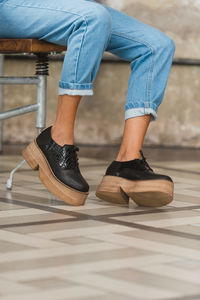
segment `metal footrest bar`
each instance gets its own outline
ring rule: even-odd
[[[11,190],[12,189],[13,179],[14,174],[25,162],[25,160],[22,160],[10,173],[10,175],[7,181],[6,186],[7,190]]]
[[[10,172],[10,173],[9,177],[6,183],[6,189],[8,190],[12,190],[13,180],[14,175],[17,170],[27,161],[23,160]],[[37,131],[38,131],[38,135],[42,132],[42,128],[38,128]]]
[[[31,84],[36,85],[38,84],[40,80],[39,80],[38,76],[31,76],[29,77],[25,76],[27,77],[20,76],[14,77],[10,76],[6,76],[2,77],[1,75],[0,80],[0,84],[18,84],[27,85],[25,84],[30,85],[28,84],[33,85]]]
[[[24,106],[14,109],[9,110],[5,112],[2,112],[0,115],[0,120],[5,120],[3,119],[11,118],[11,117],[20,115],[31,112],[38,110],[39,104],[37,103],[35,104]]]

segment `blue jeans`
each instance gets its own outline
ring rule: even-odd
[[[128,88],[127,97],[125,108],[125,119],[150,114],[156,119],[158,107],[162,101],[167,83],[175,49],[174,42],[162,32],[143,23],[119,11],[98,3],[92,0],[0,0],[0,38],[37,38],[68,47],[65,57],[62,70],[61,78],[59,82],[59,95],[67,94],[72,95],[93,95],[93,83],[99,68],[104,51],[110,52],[116,55],[122,59],[130,62],[131,72]]]

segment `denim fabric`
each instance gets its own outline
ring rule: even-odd
[[[116,55],[122,59],[130,62],[131,72],[128,88],[127,97],[125,108],[125,119],[150,114],[156,119],[158,107],[162,101],[167,83],[175,49],[174,42],[162,32],[135,19],[119,11],[98,3],[93,0],[4,0],[0,0],[0,38],[36,38],[41,39],[68,47],[65,57],[62,70],[61,78],[59,82],[59,94],[80,95],[93,95],[93,83],[99,68],[104,51],[110,52]]]

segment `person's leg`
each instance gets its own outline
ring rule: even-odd
[[[138,205],[153,206],[160,206],[165,205],[172,201],[173,197],[173,183],[170,177],[163,175],[155,174],[146,161],[141,151],[146,132],[151,120],[157,119],[157,110],[162,101],[170,70],[174,53],[174,45],[173,41],[161,32],[123,13],[106,6],[105,6],[112,18],[112,34],[108,46],[106,50],[130,62],[131,71],[125,108],[125,124],[123,137],[121,147],[116,159],[108,167],[96,194],[101,199],[117,203],[127,203],[130,196]]]
[[[56,119],[52,127],[51,132],[52,139],[58,144],[62,146],[66,144],[74,144],[74,128],[76,115],[79,103],[80,103],[81,97],[82,96],[78,96],[62,95],[64,96],[59,96],[58,101],[57,114]]]
[[[112,18],[112,32],[109,44],[106,50],[116,55],[125,60],[130,61],[131,70],[132,70],[129,82],[127,97],[125,108],[125,123],[124,134],[120,151],[116,159],[119,160],[129,160],[140,157],[139,151],[142,147],[144,138],[151,119],[154,120],[157,118],[157,110],[163,99],[164,93],[168,79],[174,52],[174,42],[164,34],[156,29],[149,26],[123,13],[106,6],[104,6],[108,11]]]
[[[55,1],[51,0],[36,1],[6,0],[0,8],[0,37],[17,38],[36,38],[63,45],[67,45],[67,50],[64,61],[61,78],[59,85],[59,100],[56,120],[53,126],[46,129],[31,143],[23,150],[22,154],[26,160],[33,169],[39,169],[40,178],[49,191],[59,198],[72,205],[83,205],[88,194],[89,187],[87,183],[80,173],[77,154],[78,148],[74,145],[73,132],[76,112],[82,95],[93,95],[93,83],[100,64],[103,53],[109,41],[111,30],[111,17],[105,8],[99,4],[83,0],[59,0]]]
[[[141,158],[140,151],[142,148],[144,139],[150,122],[152,117],[151,115],[146,115],[144,116],[136,117],[127,119],[125,123],[123,137],[120,149],[116,159],[116,161],[127,161],[132,160],[136,158]]]

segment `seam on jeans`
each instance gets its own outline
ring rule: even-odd
[[[44,10],[57,11],[70,14],[73,15],[75,15],[81,17],[85,19],[85,16],[83,15],[77,14],[79,13],[74,13],[69,11],[56,8],[43,7],[35,6],[31,6],[30,4],[28,5],[18,4],[12,5],[8,3],[5,3],[5,6],[14,7],[21,7],[34,8]]]
[[[138,39],[136,39],[132,37],[125,34],[120,33],[115,31],[112,31],[112,34],[119,36],[123,38],[124,38],[137,42],[141,44],[143,44],[149,48],[150,48],[152,55],[151,59],[150,66],[148,74],[147,84],[146,88],[147,92],[147,100],[150,106],[151,100],[151,90],[152,76],[154,65],[154,57],[155,51],[153,47],[149,42]]]
[[[145,45],[151,49],[153,53],[154,49],[153,46],[148,42],[143,40],[137,39],[120,32],[112,31],[112,34],[116,35],[132,40]]]
[[[82,86],[83,85],[87,86],[90,85],[92,86],[93,85],[92,81],[91,83],[84,83],[78,84],[80,83],[75,83],[69,82],[71,83],[62,80],[58,81],[68,85]]]
[[[104,52],[105,52],[108,45],[111,39],[112,31],[112,30],[111,28],[108,39],[107,38],[107,42],[104,48]]]
[[[84,30],[84,34],[82,36],[81,43],[79,49],[77,60],[75,70],[75,79],[74,83],[76,82],[77,78],[77,74],[78,64],[80,56],[80,54],[82,47],[85,36],[87,32],[88,26],[88,22],[86,21],[86,17],[84,18],[84,22],[86,25],[86,29]]]
[[[76,83],[68,82],[63,80],[59,80],[62,82],[68,84],[74,84],[78,86],[85,85],[89,85],[92,84],[90,85],[94,84],[91,82],[87,83],[83,82],[85,83]]]
[[[141,106],[141,102],[137,101],[132,101],[132,103],[126,103],[125,105],[125,109],[127,110],[131,109],[140,108],[146,109],[151,108],[155,110],[156,112],[158,108],[158,106],[153,103],[150,104],[150,107]]]
[[[151,62],[149,71],[148,75],[148,79],[147,94],[148,92],[147,96],[147,100],[149,103],[149,107],[151,103],[151,87],[153,75],[154,65],[154,53],[156,52],[152,51]]]
[[[70,90],[74,91],[72,90],[83,91],[91,91],[92,89],[93,88],[89,88],[83,89],[85,88],[79,89],[74,88],[76,89],[73,88],[63,88],[59,87],[60,90]]]

